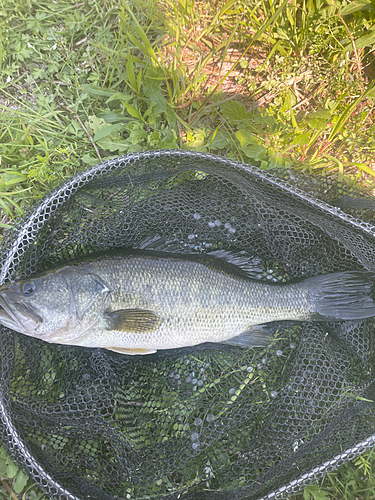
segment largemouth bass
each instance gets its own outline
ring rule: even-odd
[[[370,292],[374,283],[373,274],[358,271],[327,274],[291,284],[268,284],[250,279],[233,265],[223,265],[218,258],[207,256],[198,257],[135,251],[111,256],[92,257],[87,262],[64,266],[30,280],[4,285],[0,288],[0,323],[18,332],[54,343],[103,348],[127,354],[151,354],[158,350],[197,345],[206,342],[225,342],[248,347],[267,345],[272,338],[256,325],[279,320],[339,320],[367,318],[375,315],[375,306]]]

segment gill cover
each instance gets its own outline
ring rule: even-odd
[[[73,312],[78,320],[82,320],[85,314],[95,308],[100,315],[104,307],[105,299],[110,291],[107,285],[97,275],[78,271],[74,268],[65,268],[62,273],[66,281],[71,294],[71,304],[73,307],[72,314]]]

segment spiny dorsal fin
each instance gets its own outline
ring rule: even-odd
[[[156,330],[161,323],[161,318],[152,311],[140,309],[122,309],[105,313],[106,318],[109,320],[107,329],[135,333],[144,333]]]

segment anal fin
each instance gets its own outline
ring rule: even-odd
[[[247,348],[256,347],[264,347],[270,344],[273,338],[273,336],[268,333],[264,330],[262,325],[255,325],[250,327],[239,335],[235,336],[220,343],[236,346]]]
[[[149,349],[145,348],[131,348],[111,347],[107,347],[105,348],[114,352],[129,355],[141,355],[152,354],[156,352],[156,350]]]

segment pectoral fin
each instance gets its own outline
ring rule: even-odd
[[[140,309],[122,309],[105,313],[105,316],[108,320],[108,324],[107,329],[127,332],[132,333],[138,333],[140,334],[153,331],[157,329],[161,323],[161,318],[152,311]]]
[[[156,352],[156,350],[149,350],[145,348],[129,348],[111,347],[107,347],[105,348],[114,352],[129,355],[141,355],[152,354]]]
[[[239,335],[226,340],[220,343],[247,348],[256,347],[263,347],[269,345],[273,337],[269,334],[263,329],[262,325],[255,325],[243,332]]]

